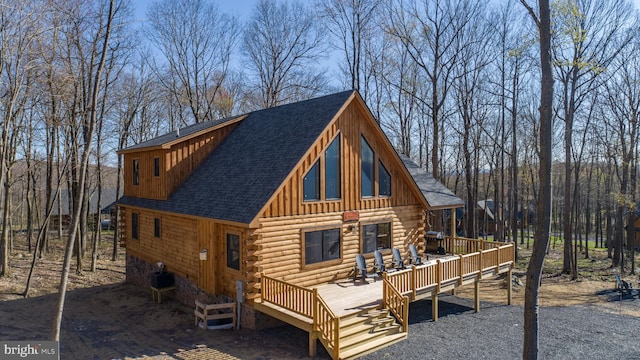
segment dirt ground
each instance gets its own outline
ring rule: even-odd
[[[62,359],[293,359],[306,358],[307,334],[290,326],[262,331],[240,330],[203,331],[194,326],[193,309],[172,299],[159,304],[152,302],[149,290],[125,283],[124,250],[119,248],[118,261],[110,261],[110,238],[106,238],[100,249],[96,273],[86,270],[79,275],[72,271],[65,306],[61,337],[60,350]],[[17,246],[10,256],[11,271],[8,276],[0,278],[0,340],[49,340],[62,262],[62,241],[52,241],[52,253],[38,260],[28,299],[22,296],[32,258],[25,247]],[[552,271],[544,275],[539,301],[542,306],[568,306],[580,304],[595,304],[607,311],[640,317],[640,302],[622,298],[614,289],[613,274],[617,271],[609,268],[605,252],[594,252],[594,260],[587,260],[592,268],[576,281]],[[506,299],[506,277],[481,281],[480,300],[505,304]],[[524,271],[526,260],[514,271],[513,304],[523,305],[524,287]],[[473,286],[468,286],[458,290],[455,295],[473,298]],[[637,288],[638,276],[622,276]],[[552,263],[560,255],[552,252],[548,257]],[[90,256],[86,256],[84,268],[90,268]]]

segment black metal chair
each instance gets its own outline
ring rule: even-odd
[[[360,274],[360,278],[362,282],[366,282],[367,277],[368,278],[374,278],[374,282],[376,281],[379,276],[377,273],[373,272],[369,272],[367,269],[366,261],[363,255],[361,254],[356,254],[356,270],[355,277],[357,278],[359,272]]]
[[[406,266],[399,250],[399,249],[394,247],[392,250],[393,259],[393,263],[396,269],[402,270],[406,269]]]
[[[411,255],[411,263],[415,265],[420,265],[424,264],[424,262],[428,260],[428,255],[424,261],[421,256],[420,257],[416,248],[414,244],[410,244],[409,247]]]
[[[379,250],[375,250],[374,253],[374,267],[378,269],[378,273],[380,274],[384,272],[388,272],[388,273],[396,271],[396,269],[394,268],[387,268],[384,262],[384,260],[382,254]]]

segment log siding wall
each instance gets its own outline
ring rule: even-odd
[[[251,283],[259,281],[257,277],[260,272],[264,272],[268,276],[280,279],[302,286],[311,286],[353,276],[356,254],[362,252],[361,226],[356,222],[343,222],[342,211],[322,214],[313,214],[261,219],[260,228],[254,231],[250,254],[252,270],[249,274]],[[405,256],[409,253],[408,247],[409,243],[420,244],[424,236],[424,213],[419,205],[409,205],[400,207],[364,210],[360,211],[360,224],[391,222],[391,239],[392,247],[398,247]],[[305,268],[303,255],[304,251],[303,233],[321,228],[341,228],[341,261],[324,266],[310,266]],[[391,250],[383,252],[386,260],[391,260]],[[372,254],[367,254],[368,262],[372,262]],[[257,296],[255,292],[247,298],[253,298]],[[353,225],[353,230],[348,229]]]

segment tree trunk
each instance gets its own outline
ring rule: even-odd
[[[541,83],[540,120],[540,128],[539,179],[540,183],[537,207],[537,217],[534,247],[527,271],[527,279],[525,293],[523,359],[528,360],[538,359],[538,293],[546,250],[549,242],[549,230],[551,211],[552,118],[553,102],[553,79],[551,55],[551,28],[549,0],[539,0],[539,20],[535,13],[525,0],[521,0],[538,26],[540,37]]]

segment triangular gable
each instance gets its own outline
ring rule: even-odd
[[[168,200],[164,201],[129,197],[122,197],[120,204],[227,221],[248,224],[254,219],[273,194],[285,180],[317,138],[344,105],[354,91],[348,91],[249,113],[225,139],[201,164]]]

